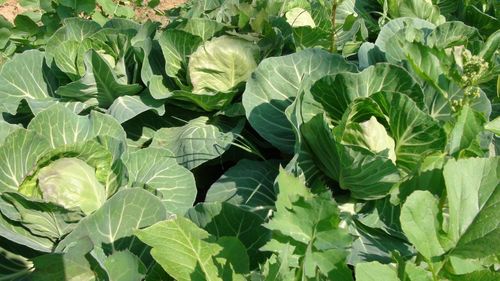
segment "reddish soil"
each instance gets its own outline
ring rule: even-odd
[[[160,13],[178,6],[187,1],[185,0],[160,0],[160,3],[154,10],[150,8],[146,7],[140,7],[136,8],[136,19],[141,22],[149,19],[160,22],[165,26],[168,22],[168,18]],[[147,3],[147,0],[143,1]]]
[[[23,12],[24,10],[17,2],[19,1],[14,0],[8,0],[4,2],[6,3],[1,4],[0,7],[0,16],[6,17],[5,18],[10,21],[13,21],[16,15]]]
[[[146,7],[136,7],[136,16],[137,20],[142,21],[148,19],[159,21],[165,24],[169,20],[163,15],[161,15],[161,12],[178,6],[187,0],[160,0],[160,4],[154,10],[150,8]],[[17,0],[6,0],[5,3],[0,5],[0,15],[4,17],[9,21],[13,21],[16,15],[21,13],[25,10],[19,5]],[[148,3],[148,0],[143,1]]]

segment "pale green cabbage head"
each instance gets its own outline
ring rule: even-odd
[[[104,186],[97,179],[95,173],[95,169],[82,160],[75,158],[62,158],[53,162],[40,170],[38,178],[39,187],[42,194],[42,198],[46,201],[56,203],[69,209],[79,207],[84,213],[88,214],[96,210],[103,204],[106,199],[106,191]]]
[[[395,146],[395,142],[388,134],[384,126],[378,122],[376,118],[373,116],[368,120],[359,124],[361,128],[362,134],[362,138],[365,146],[370,150],[374,152],[380,152],[388,149],[388,157],[394,164],[396,161]]]

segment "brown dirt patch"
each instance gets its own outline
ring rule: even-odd
[[[153,21],[157,21],[165,25],[168,23],[168,19],[163,13],[167,10],[174,8],[186,2],[186,0],[160,0],[159,5],[153,9],[146,7],[138,7],[134,10],[136,10],[136,19],[141,22],[145,21],[149,19]],[[145,3],[150,2],[146,0]]]
[[[137,20],[142,21],[149,19],[161,22],[165,24],[169,21],[162,13],[167,10],[171,9],[180,5],[187,0],[160,0],[159,4],[154,10],[148,7],[139,7],[135,8],[136,12],[136,16]],[[0,15],[5,17],[8,20],[12,22],[16,16],[25,10],[19,5],[17,0],[6,0],[6,2],[0,5]],[[149,2],[148,0],[144,0],[145,3]]]
[[[24,9],[19,5],[17,0],[7,0],[6,2],[0,5],[0,15],[4,17],[8,20],[12,22],[16,16],[24,11]]]

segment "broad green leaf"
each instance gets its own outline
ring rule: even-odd
[[[89,108],[92,105],[77,101],[63,101],[60,99],[54,98],[49,99],[35,100],[27,100],[27,104],[28,104],[32,112],[36,116],[41,112],[47,109],[56,104],[61,105],[69,109],[74,113],[79,114],[83,111]]]
[[[449,136],[449,145],[448,149],[450,154],[457,155],[461,150],[466,149],[473,145],[475,143],[479,133],[483,131],[483,126],[486,120],[482,114],[474,110],[468,106],[464,106],[459,112],[452,130]]]
[[[319,28],[312,28],[308,26],[298,27],[293,29],[293,36],[295,44],[297,51],[302,50],[309,48],[319,48],[328,49],[331,44],[330,34],[324,31]]]
[[[191,56],[202,42],[201,38],[181,30],[167,29],[159,36],[158,41],[161,47],[166,64],[165,65],[165,70],[167,75],[173,78],[177,78],[179,82],[183,83],[187,85],[187,69],[189,56]]]
[[[123,123],[148,110],[154,111],[156,113],[161,116],[161,115],[165,114],[165,109],[164,105],[162,101],[158,101],[152,98],[148,94],[143,94],[139,96],[121,96],[114,100],[113,104],[108,108],[108,113],[121,123]]]
[[[375,261],[374,262],[364,263],[360,263],[356,265],[355,272],[355,276],[357,281],[376,281],[380,280],[391,281],[400,281],[399,277],[398,279],[396,268],[393,268],[389,265],[385,265]]]
[[[105,28],[109,28],[116,29],[122,31],[129,31],[135,34],[135,31],[139,31],[141,29],[141,24],[133,20],[125,18],[115,17],[106,22],[103,26]],[[142,27],[143,27],[148,24],[146,23],[142,25]]]
[[[360,263],[367,262],[375,260],[381,262],[387,263],[392,262],[392,252],[397,251],[406,257],[414,255],[414,251],[409,243],[380,229],[369,227],[357,220],[354,220],[352,224],[349,224],[349,231],[354,237],[351,247],[348,263],[355,266]]]
[[[390,134],[395,141],[396,145],[395,149],[397,161],[397,165],[409,170],[414,170],[418,164],[426,155],[443,150],[446,142],[446,137],[444,131],[434,119],[419,109],[416,103],[407,96],[400,94],[383,92],[373,95],[372,99],[377,103],[385,117],[389,125]]]
[[[364,42],[360,47],[358,50],[357,54],[359,63],[359,68],[364,69],[370,66],[374,65],[379,62],[383,62],[385,61],[385,57],[384,53],[382,53],[378,46],[372,43],[368,42]]]
[[[500,46],[500,31],[497,30],[496,32],[489,36],[487,40],[485,42],[479,54],[485,61],[489,61],[494,57],[495,53],[498,49]]]
[[[78,13],[83,12],[89,14],[93,12],[95,8],[96,0],[78,0],[80,1],[72,0],[59,0],[59,3],[64,6],[71,8],[76,12]]]
[[[89,116],[78,116],[70,110],[60,105],[56,105],[38,114],[29,124],[28,129],[35,132],[44,137],[49,141],[52,148],[65,145],[73,144],[91,139],[97,136],[109,136],[114,137],[119,140],[125,140],[125,133],[118,122],[110,116],[93,111]]]
[[[454,274],[458,274],[460,275],[470,273],[475,271],[479,271],[483,269],[483,267],[481,263],[478,259],[465,259],[455,256],[450,256],[449,259],[449,264],[451,268],[451,269],[448,270]]]
[[[375,44],[381,51],[385,52],[387,47],[393,43],[392,38],[399,30],[403,29],[408,26],[411,26],[415,28],[424,30],[428,32],[432,31],[436,26],[432,23],[418,18],[408,17],[403,17],[401,18],[397,18],[390,21],[382,27],[375,42]]]
[[[62,240],[59,243],[55,251],[60,252],[76,241],[84,237],[89,237],[95,247],[102,247],[105,252],[110,253],[127,249],[136,254],[144,254],[144,245],[132,237],[133,231],[137,229],[149,226],[159,221],[166,219],[167,213],[163,204],[156,196],[142,189],[137,188],[133,189],[125,189],[118,192],[109,199],[102,207],[92,214],[81,220],[73,231]]]
[[[414,264],[414,263],[409,262],[405,264],[404,270],[405,278],[408,278],[409,281],[432,281],[432,277],[430,272],[426,271],[425,269]]]
[[[293,27],[297,27],[308,26],[313,28],[317,26],[316,25],[314,21],[309,12],[301,8],[296,7],[298,8],[293,8],[288,11],[287,10],[286,16],[287,22]]]
[[[134,17],[134,10],[130,7],[125,6],[115,2],[111,0],[96,0],[100,5],[105,13],[109,16],[114,16],[121,17],[130,18]]]
[[[432,155],[424,158],[421,164],[417,173],[413,175],[413,177],[403,182],[399,186],[399,192],[398,196],[400,200],[404,201],[406,197],[410,195],[413,191],[418,190],[426,190],[430,192],[436,196],[441,196],[445,189],[445,185],[442,171],[444,165],[448,158],[447,154],[442,153],[444,154]]]
[[[109,256],[107,258],[104,262],[104,265],[111,280],[143,280],[146,274],[146,268],[139,258],[130,252],[128,250],[116,252]]]
[[[379,199],[385,197],[394,186],[394,185],[400,181],[400,174],[396,166],[387,155],[380,154],[374,154],[369,151],[363,149],[355,146],[346,145],[341,148],[339,163],[341,167],[339,173],[338,178],[341,188],[350,190],[353,197],[358,199],[369,200]],[[337,145],[342,147],[342,144]]]
[[[451,102],[455,100],[458,101],[464,98],[465,92],[463,88],[459,85],[455,83],[450,83],[444,87],[447,88],[447,98],[441,93],[437,91],[431,91],[430,93],[426,93],[426,103],[428,108],[429,114],[434,118],[441,121],[448,121],[452,120],[452,116],[454,113]],[[485,93],[481,89],[479,97],[471,101],[469,105],[475,111],[483,114],[484,116],[489,117],[492,112],[492,106],[491,102]]]
[[[389,92],[395,92],[407,95],[417,103],[418,107],[422,108],[423,102],[423,95],[419,85],[410,75],[407,71],[400,67],[392,64],[379,63],[372,67],[368,67],[359,73],[341,73],[337,75],[330,75],[322,78],[313,84],[310,91],[315,100],[319,102],[328,115],[335,123],[341,120],[344,113],[352,102],[359,98],[368,97],[378,92],[384,91]]]
[[[50,144],[46,139],[32,131],[23,129],[19,129],[6,138],[2,147],[0,147],[0,193],[11,191],[17,192],[22,183],[31,171],[33,167],[42,156],[45,153],[50,150]]]
[[[282,151],[290,154],[294,152],[295,136],[292,127],[285,114],[285,110],[293,101],[300,92],[303,81],[307,78],[315,80],[325,75],[346,71],[354,71],[353,66],[344,61],[342,57],[316,49],[309,49],[291,55],[263,60],[247,82],[246,89],[243,95],[243,104],[245,108],[247,118],[254,129],[265,139]]]
[[[211,235],[204,230],[197,227],[194,223],[183,217],[162,221],[144,229],[135,231],[135,235],[143,242],[152,247],[151,254],[160,265],[164,268],[166,272],[177,280],[181,281],[198,280],[211,280],[209,281],[221,280],[214,257],[222,251],[222,247],[216,243]]]
[[[401,226],[408,239],[423,256],[429,261],[445,253],[445,250],[440,242],[441,230],[441,223],[439,217],[438,201],[432,194],[427,191],[415,191],[408,197],[402,207],[400,221],[401,219]]]
[[[45,202],[28,198],[18,193],[7,192],[2,194],[2,200],[0,208],[2,213],[11,220],[18,222],[31,231],[35,235],[48,238],[55,241],[61,238],[75,228],[75,224],[85,215],[82,212],[70,211],[61,206],[49,202]]]
[[[95,51],[91,50],[86,54],[84,59],[86,71],[84,76],[80,80],[72,82],[57,89],[57,94],[68,98],[85,101],[91,99],[96,99],[100,107],[107,108],[112,105],[115,99],[121,96],[133,95],[139,93],[143,87],[138,84],[124,84],[119,80],[109,64],[104,58]]]
[[[37,23],[28,15],[24,14],[17,14],[14,19],[14,23],[18,31],[25,33],[29,36],[32,36],[36,34],[36,30],[38,29]]]
[[[238,38],[226,36],[221,36],[206,42],[202,45],[190,56],[188,70],[189,68],[189,79],[193,86],[193,93],[205,91],[222,92],[228,92],[232,91],[238,86],[246,81],[257,66],[259,50],[255,44]]]
[[[197,36],[201,37],[203,41],[206,41],[213,37],[217,33],[221,31],[224,27],[224,25],[214,20],[207,19],[203,18],[192,18],[188,19],[186,23],[181,29],[182,30]]]
[[[249,258],[246,254],[246,250],[244,245],[240,241],[237,237],[229,237],[225,236],[227,237],[222,237],[217,240],[217,244],[221,246],[222,250],[219,254],[219,261],[224,268],[222,274],[218,274],[227,280],[230,275],[232,280],[238,281],[242,281],[246,280],[243,276],[238,274],[245,274],[249,272]],[[220,259],[223,258],[224,260]]]
[[[427,45],[432,48],[433,47],[443,49],[455,46],[466,45],[467,42],[471,40],[478,35],[478,31],[474,28],[466,25],[462,22],[458,21],[452,21],[450,22],[446,22],[438,26],[431,32],[427,38]]]
[[[489,270],[479,270],[481,271],[477,271],[470,273],[462,275],[454,275],[449,277],[454,279],[451,280],[462,281],[495,281],[499,279],[500,277],[500,273]]]
[[[0,103],[5,111],[12,114],[15,114],[19,104],[23,100],[33,100],[50,99],[54,94],[56,84],[52,75],[45,64],[44,53],[37,50],[30,50],[21,54],[17,54],[10,60],[5,63],[0,70]],[[21,75],[23,73],[26,75]]]
[[[498,27],[500,23],[500,19],[499,19],[498,15],[491,15],[481,10],[480,5],[467,5],[465,8],[465,15],[463,16],[463,20],[467,25],[472,26],[478,29],[480,33],[486,36],[489,36],[498,31]],[[498,11],[498,8],[495,9]]]
[[[11,33],[9,29],[10,28],[3,27],[0,26],[0,49],[4,49],[7,45],[9,43],[10,35],[11,37]]]
[[[16,243],[41,252],[51,252],[54,245],[53,241],[47,238],[33,235],[30,231],[19,223],[11,220],[0,214],[0,236],[7,241],[11,243]]]
[[[141,69],[141,78],[144,84],[148,87],[148,91],[154,99],[162,99],[170,97],[172,89],[178,86],[169,78],[165,72],[166,64],[164,56],[159,42],[151,39],[152,38],[147,38],[141,42],[141,47],[144,53],[144,57]]]
[[[281,210],[291,209],[293,207],[292,203],[302,197],[309,199],[312,195],[303,182],[300,178],[296,177],[280,168],[278,176],[276,180],[278,185],[279,192],[277,196],[276,209]]]
[[[229,203],[224,203],[215,202],[213,203],[206,203],[198,204],[187,213],[187,217],[197,225],[207,231],[218,239],[225,236],[233,236],[237,238],[242,242],[246,249],[248,256],[252,258],[250,263],[252,268],[257,267],[258,263],[264,261],[267,255],[259,250],[267,241],[270,237],[270,231],[262,226],[264,219],[255,214]]]
[[[158,263],[156,263],[151,267],[149,268],[145,281],[174,281],[174,279],[169,275],[163,269]]]
[[[432,1],[422,0],[402,0],[399,6],[399,16],[404,17],[413,17],[420,18],[426,20],[435,24],[440,24],[446,21],[445,17],[440,14],[438,6],[433,5]]]
[[[129,186],[144,188],[149,190],[153,190],[155,194],[158,194],[168,213],[183,215],[194,203],[196,196],[196,187],[194,178],[191,172],[178,164],[170,151],[158,148],[146,148],[131,153],[125,154],[122,159],[128,171],[129,181]]]
[[[12,133],[16,130],[21,128],[21,126],[13,124],[10,124],[2,120],[0,120],[0,146],[2,146],[6,138]]]
[[[445,180],[448,198],[449,212],[449,223],[448,234],[455,246],[450,254],[465,258],[476,258],[485,257],[499,252],[500,238],[500,231],[499,222],[496,218],[500,215],[499,210],[496,206],[500,195],[499,189],[500,183],[500,157],[493,158],[474,158],[457,160],[451,160],[445,165],[443,173]]]
[[[357,224],[358,221],[369,228],[380,230],[396,238],[407,240],[401,228],[400,221],[401,205],[394,205],[393,199],[391,202],[391,198],[386,198],[383,200],[379,200],[364,203],[362,208],[358,210],[354,216]],[[349,203],[344,203],[348,204],[340,207],[341,210],[346,209],[343,207],[350,207]],[[398,251],[401,255],[405,255],[404,251]]]
[[[2,266],[0,269],[0,280],[12,280],[16,278],[21,279],[29,275],[30,275],[33,265],[31,261],[16,252],[21,252],[23,251],[18,251],[14,248],[15,253],[10,250],[0,246],[0,263]],[[8,247],[16,247],[13,245],[6,241],[3,242],[7,242]]]
[[[278,173],[278,163],[273,161],[255,161],[244,159],[229,169],[211,186],[206,195],[205,202],[227,202],[241,207],[262,216],[266,216],[269,210],[273,208],[276,197],[274,189],[274,181]]]
[[[189,169],[192,169],[207,161],[220,156],[229,148],[241,131],[244,124],[243,120],[233,119],[226,119],[222,117],[216,117],[210,118],[204,116],[188,121],[185,126],[166,128],[158,130],[153,139],[151,146],[154,147],[165,148],[172,151],[178,163]]]
[[[43,281],[62,280],[70,280],[89,281],[96,280],[96,275],[91,268],[91,265],[86,256],[93,248],[92,242],[87,238],[83,238],[67,249],[67,251],[63,253],[53,253],[40,256],[37,257],[33,260],[35,269],[32,278]]]
[[[493,120],[489,122],[485,125],[485,129],[494,133],[497,135],[500,135],[500,117],[498,117]]]
[[[335,143],[332,129],[330,127],[326,118],[323,114],[318,114],[300,127],[300,132],[304,139],[304,144],[307,144],[311,151],[313,160],[313,165],[319,168],[329,177],[333,179],[338,180],[340,176],[340,171],[341,167],[340,162],[340,155]]]
[[[101,26],[95,22],[79,18],[68,18],[63,21],[63,27],[57,30],[47,42],[46,49],[46,54],[47,60],[51,65],[53,60],[57,66],[64,72],[75,77],[79,76],[83,67],[81,55],[87,50],[89,50],[92,46],[88,44],[92,42],[86,39],[94,37],[101,29]],[[82,44],[85,40],[87,44]]]
[[[212,92],[203,90],[203,91],[197,93],[191,92],[193,91],[176,90],[171,97],[170,101],[180,107],[184,107],[196,111],[200,111],[200,107],[203,110],[208,112],[222,109],[229,106],[229,104],[237,94],[236,92],[222,93],[224,92]]]
[[[422,31],[409,27],[399,31],[390,39],[395,43],[387,46],[386,55],[387,60],[392,63],[398,63],[406,61],[410,64],[409,71],[413,73],[417,77],[426,82],[440,93],[442,92],[441,87],[437,84],[444,71],[443,67],[448,59],[448,57],[442,56],[442,53],[433,52],[431,48],[417,41],[425,39],[421,38],[412,40],[407,39],[408,33],[414,33],[419,34],[413,36],[424,36]]]

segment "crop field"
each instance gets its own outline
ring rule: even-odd
[[[499,281],[500,271],[500,4],[490,0],[143,0],[128,1],[102,0],[0,0],[0,281],[170,281],[312,281]]]

